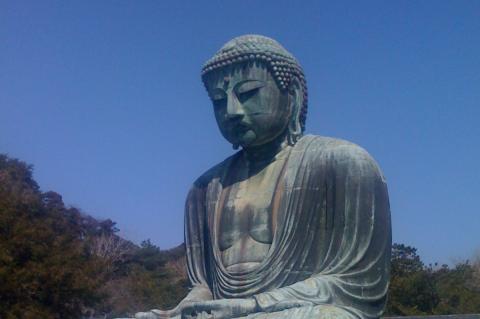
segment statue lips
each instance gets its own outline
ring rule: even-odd
[[[234,137],[238,140],[241,141],[241,144],[248,144],[252,142],[255,137],[255,133],[252,129],[248,123],[241,121],[236,121],[233,123],[231,123],[231,132]]]
[[[236,123],[232,123],[232,131],[237,134],[242,134],[246,132],[246,131],[250,129],[250,127],[247,123],[243,122],[234,122]]]
[[[243,116],[239,116],[231,117],[229,115],[223,125],[228,131],[232,136],[237,136],[242,134],[247,130],[249,129],[249,124],[244,121]]]

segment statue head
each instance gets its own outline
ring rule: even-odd
[[[246,147],[263,145],[284,135],[288,139],[288,143],[292,145],[302,136],[304,130],[307,110],[307,88],[302,68],[296,59],[275,40],[259,35],[245,35],[233,39],[228,42],[209,60],[205,64],[202,70],[202,79],[213,103],[216,120],[222,134],[235,148],[239,146]]]

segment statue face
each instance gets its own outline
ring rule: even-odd
[[[270,142],[286,131],[291,112],[288,93],[281,91],[266,66],[260,62],[249,62],[251,63],[238,64],[227,66],[208,75],[207,82],[207,88],[211,99],[213,103],[216,120],[222,134],[230,143],[244,147],[257,146]]]

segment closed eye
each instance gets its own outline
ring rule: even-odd
[[[238,98],[241,103],[243,103],[252,97],[257,94],[260,88],[259,86],[258,88],[252,89],[246,92],[240,93],[237,94]]]
[[[241,94],[246,93],[253,90],[257,90],[266,85],[266,83],[262,81],[256,80],[248,80],[237,84],[237,85],[235,89],[237,94]]]
[[[265,86],[265,82],[256,80],[249,80],[239,84],[236,88],[236,93],[239,100],[242,103],[254,96],[256,94],[257,94],[260,89]]]

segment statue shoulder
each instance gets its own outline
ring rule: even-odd
[[[201,176],[196,179],[194,183],[194,187],[201,188],[203,188],[207,186],[213,179],[217,178],[221,178],[221,177],[225,171],[225,170],[230,164],[233,159],[237,157],[240,152],[238,152],[230,156],[221,162],[215,165],[202,174]]]
[[[311,164],[328,161],[330,164],[329,166],[338,170],[342,168],[350,170],[354,169],[361,169],[361,173],[369,175],[377,175],[384,181],[384,177],[379,166],[372,156],[362,147],[354,143],[341,139],[329,137],[311,135],[307,135],[300,140],[306,139],[303,143],[305,154]]]

